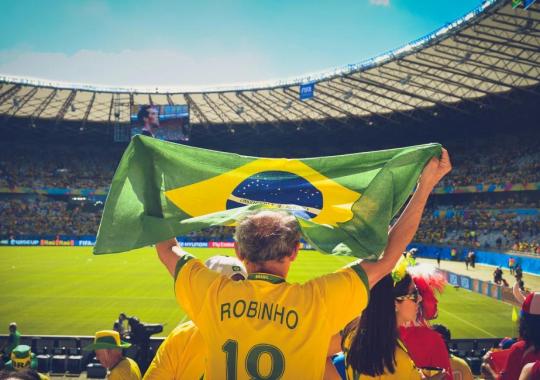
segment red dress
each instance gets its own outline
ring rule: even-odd
[[[412,359],[416,366],[420,368],[425,367],[438,367],[446,370],[448,380],[453,379],[448,350],[444,341],[439,333],[426,326],[413,326],[411,327],[400,327],[399,330],[401,339],[407,348]]]
[[[540,360],[540,349],[536,353],[533,347],[526,347],[526,341],[520,340],[508,349],[509,352],[508,357],[502,371],[498,377],[498,380],[518,380],[523,368],[526,364]]]

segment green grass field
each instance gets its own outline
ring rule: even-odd
[[[17,321],[21,333],[31,335],[93,335],[96,330],[110,328],[120,312],[138,316],[142,321],[165,323],[163,336],[187,317],[175,302],[172,279],[161,264],[152,247],[121,254],[96,256],[91,253],[91,248],[57,247],[1,247],[0,252],[0,329],[7,328],[8,322]],[[450,327],[455,338],[476,337],[499,337],[512,335],[511,306],[465,290],[448,287],[440,300],[438,323],[442,323]],[[289,282],[302,282],[319,275],[335,270],[349,262],[352,258],[327,256],[311,251],[302,251],[289,276]],[[201,259],[218,254],[234,255],[233,250],[221,249],[187,249]]]

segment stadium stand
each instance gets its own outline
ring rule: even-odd
[[[446,144],[452,152],[455,169],[440,189],[440,193],[431,200],[416,238],[417,242],[435,244],[540,254],[540,190],[518,191],[505,187],[507,183],[540,183],[540,154],[535,149],[535,141],[526,135],[507,134],[491,139],[474,139],[470,142],[451,140]],[[38,149],[30,144],[2,144],[0,168],[3,174],[0,178],[0,211],[3,216],[0,226],[0,237],[5,238],[16,236],[34,236],[51,238],[57,236],[96,236],[107,188],[122,151],[116,145],[100,153],[90,144],[82,145],[80,150],[71,150],[64,145],[52,145],[45,155]],[[232,231],[226,228],[216,228],[189,234],[181,239],[190,242],[217,241],[232,241]],[[476,185],[487,183],[500,187],[495,191],[476,192]],[[501,150],[495,141],[514,141],[507,149]],[[466,191],[455,192],[451,190],[455,186],[474,186]],[[274,150],[273,155],[286,155],[287,151]],[[8,159],[12,156],[23,157],[21,162]],[[81,152],[88,160],[80,158]],[[395,147],[400,142],[394,141]]]
[[[7,245],[13,239],[54,245],[62,237],[92,237],[96,234],[103,205],[114,170],[126,145],[110,141],[129,123],[129,107],[137,103],[188,104],[191,110],[192,137],[189,144],[199,147],[267,157],[287,156],[294,157],[340,154],[439,141],[451,151],[454,170],[436,190],[425,213],[416,241],[434,246],[482,248],[491,251],[539,254],[540,230],[540,154],[538,150],[538,105],[539,83],[538,36],[540,5],[535,3],[528,11],[511,8],[510,1],[486,1],[467,17],[444,26],[432,34],[376,58],[314,77],[262,87],[258,85],[201,92],[164,91],[81,87],[5,77],[0,78],[0,197],[0,240]],[[93,337],[23,336],[20,343],[29,344],[37,355],[40,372],[75,375],[86,369],[88,377],[104,378],[106,373],[93,356],[80,351]],[[482,355],[501,339],[454,339],[451,344],[452,353],[466,359],[477,375]],[[232,240],[232,228],[221,227],[190,234],[179,239],[185,242],[228,241]],[[316,98],[309,102],[298,100],[299,85],[307,80],[317,82]],[[151,338],[149,357],[162,339]],[[0,334],[0,344],[7,337]]]

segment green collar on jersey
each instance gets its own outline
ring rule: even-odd
[[[275,284],[277,284],[285,282],[285,279],[281,277],[274,275],[266,273],[253,273],[248,275],[248,280],[260,280],[269,282]]]

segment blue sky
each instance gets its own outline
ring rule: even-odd
[[[390,0],[336,0],[332,1],[282,0],[219,1],[111,0],[2,0],[0,22],[0,74],[33,77],[68,82],[122,86],[205,86],[291,78],[364,60],[416,39],[461,16],[479,5],[481,0],[438,0],[434,1]]]

